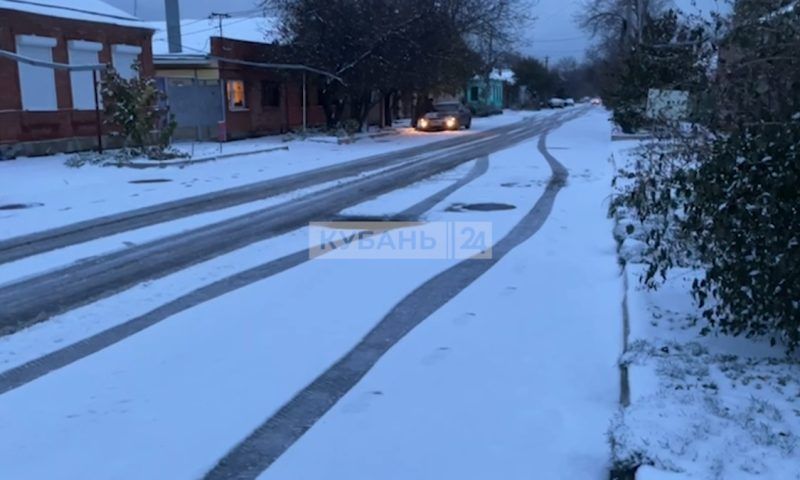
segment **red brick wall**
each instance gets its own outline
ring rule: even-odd
[[[241,80],[245,81],[247,111],[226,111],[226,122],[229,138],[233,139],[281,132],[302,127],[302,73],[286,71],[220,62],[220,76],[222,80]],[[219,57],[266,63],[279,63],[277,55],[280,47],[273,45],[211,37],[211,54]],[[262,85],[264,81],[280,83],[281,87],[281,107],[262,106]],[[320,106],[308,104],[308,126],[321,126],[325,124],[324,110]],[[315,97],[311,93],[315,75],[308,75],[309,98]]]
[[[58,112],[22,112],[19,76],[16,62],[0,57],[0,113],[0,143],[11,143],[88,136],[95,135],[95,114],[91,111],[72,111],[70,76],[68,71],[58,69],[55,73],[58,107]],[[104,48],[99,54],[100,62],[111,63],[111,44],[137,45],[142,48],[141,60],[144,74],[151,77],[154,73],[151,42],[152,31],[106,24],[65,19],[0,9],[0,50],[16,51],[15,36],[20,35],[35,35],[56,38],[59,44],[53,49],[53,61],[60,63],[68,63],[67,40],[83,40],[102,43]]]

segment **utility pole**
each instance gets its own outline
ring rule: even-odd
[[[549,56],[546,56],[545,59],[545,67],[548,72],[549,70]]]
[[[637,43],[640,44],[642,43],[643,35],[643,31],[645,19],[645,0],[637,0]]]
[[[212,20],[216,18],[218,21],[219,36],[223,38],[223,20],[231,17],[231,15],[227,13],[212,12],[209,17]]]

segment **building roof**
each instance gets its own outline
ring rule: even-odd
[[[516,84],[515,76],[512,70],[508,69],[494,69],[489,75],[489,81],[497,81],[505,83],[512,85]],[[477,74],[473,79],[473,80],[481,82],[485,81],[483,76]]]
[[[491,78],[495,80],[499,80],[514,85],[516,82],[515,76],[513,71],[509,69],[494,69],[491,74]]]
[[[10,10],[48,16],[67,19],[110,24],[128,27],[141,28],[150,28],[146,23],[135,17],[100,0],[0,0],[0,9]]]
[[[223,36],[228,39],[256,42],[273,43],[279,39],[277,23],[275,19],[262,17],[223,18]],[[210,37],[219,35],[219,24],[217,20],[203,19],[181,21],[182,55],[206,54],[210,54]],[[155,32],[153,39],[153,54],[158,55],[181,55],[181,54],[170,54],[165,20],[147,23]]]

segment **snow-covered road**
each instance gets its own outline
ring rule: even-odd
[[[622,293],[610,220],[605,215],[611,168],[606,159],[608,128],[593,114],[575,121],[551,135],[548,142],[557,158],[571,171],[567,187],[559,194],[554,212],[540,231],[430,317],[386,354],[379,364],[268,470],[258,480],[367,479],[532,479],[602,479],[608,476],[608,447],[605,437],[610,415],[616,410],[619,396],[616,361],[622,347],[620,312]]]
[[[224,144],[224,154],[288,146],[288,150],[259,155],[237,157],[215,162],[199,164],[184,168],[175,166],[148,170],[87,165],[80,168],[71,168],[64,165],[67,155],[0,161],[0,206],[12,204],[30,205],[34,207],[18,210],[0,210],[0,240],[90,219],[241,186],[278,177],[330,166],[369,156],[383,154],[405,148],[420,147],[438,141],[469,137],[487,130],[518,122],[524,118],[549,116],[552,112],[522,112],[506,111],[504,115],[475,120],[473,129],[456,132],[421,133],[404,128],[398,136],[365,140],[349,145],[324,144],[311,141],[284,141],[279,137],[269,137]],[[200,156],[217,153],[217,144],[198,144],[195,153]],[[157,183],[130,183],[144,181],[158,181]],[[189,153],[189,146],[180,146]]]
[[[621,347],[620,286],[610,222],[605,216],[611,169],[607,161],[609,130],[605,112],[597,109],[549,134],[550,151],[569,171],[569,178],[542,229],[515,249],[388,351],[368,374],[261,476],[265,479],[605,478],[609,454],[604,435],[619,396],[616,360]],[[185,479],[200,478],[242,440],[353,347],[401,300],[421,285],[458,261],[311,261],[199,303],[91,355],[0,395],[0,478],[49,479]],[[306,247],[306,234],[301,230],[243,248],[71,312],[0,340],[0,369],[6,370],[144,313],[205,284]],[[490,170],[449,195],[424,216],[431,221],[476,220],[492,222],[494,239],[501,239],[521,221],[545,191],[551,171],[537,151],[535,139],[490,156]],[[398,212],[458,181],[473,167],[468,165],[352,208],[348,215]],[[516,206],[513,210],[473,213],[447,210],[454,203],[500,202]]]

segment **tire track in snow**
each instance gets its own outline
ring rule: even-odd
[[[576,115],[560,113],[535,122],[523,122],[504,135],[494,135],[477,143],[463,145],[360,178],[354,181],[324,189],[281,204],[161,238],[112,253],[86,259],[80,262],[26,278],[0,287],[0,335],[7,335],[44,321],[53,316],[114,295],[144,281],[159,278],[223,254],[304,226],[309,222],[329,217],[346,208],[417,182],[475,159],[508,148],[551,129]]]
[[[236,290],[278,274],[309,261],[309,253],[307,248],[233,275],[219,280],[175,299],[149,312],[21,365],[0,373],[0,395],[20,387],[56,370],[60,369],[122,341],[172,316]],[[396,217],[404,219],[419,217],[456,191],[488,172],[489,158],[485,156],[478,159],[468,173],[452,184],[399,213]]]
[[[302,390],[230,452],[205,476],[205,480],[254,480],[285,452],[353,387],[357,384],[388,350],[424,320],[479,278],[515,248],[533,236],[542,226],[550,215],[558,193],[566,183],[568,172],[548,151],[546,145],[547,131],[540,136],[538,147],[552,170],[552,175],[543,194],[518,224],[504,237],[493,246],[493,259],[468,259],[446,270],[420,286],[396,305],[354,348]]]
[[[523,124],[535,124],[557,118],[561,114],[555,114],[550,117],[528,119],[482,132],[451,138],[422,145],[357,159],[282,176],[244,185],[211,192],[66,225],[7,239],[0,240],[0,265],[39,254],[133,230],[199,214],[214,211],[264,199],[383,168],[399,165],[457,148],[479,143],[496,136],[505,135],[515,131]]]

